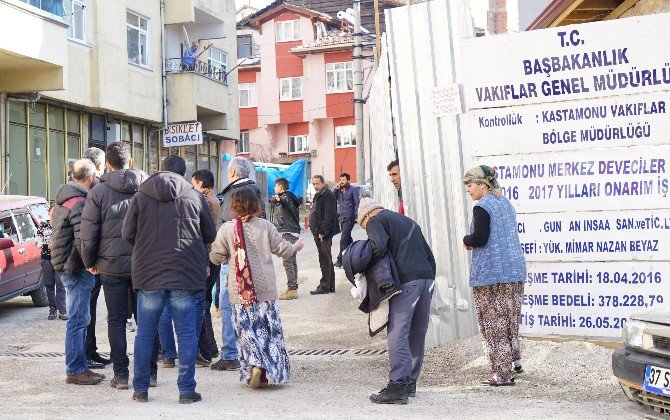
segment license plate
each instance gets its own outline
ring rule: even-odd
[[[643,386],[646,391],[662,395],[670,396],[670,369],[661,368],[647,364]]]

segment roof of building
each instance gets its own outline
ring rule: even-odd
[[[308,9],[329,16],[336,17],[338,12],[352,7],[352,0],[276,0],[254,14],[238,22],[238,28],[249,25],[260,16],[265,14],[283,4],[289,4],[295,7]],[[373,3],[372,1],[363,1],[361,4],[361,25],[373,33],[375,25]],[[385,31],[385,17],[384,10],[391,8],[407,5],[404,0],[379,0],[380,16],[380,33]]]
[[[529,26],[527,30],[541,29],[545,28],[598,21],[616,19],[636,4],[638,0],[553,0],[545,9]]]
[[[283,12],[287,11],[321,21],[328,23],[332,23],[334,19],[330,15],[302,6],[297,5],[281,0],[277,0],[265,8],[249,16],[245,21],[253,26],[258,27],[264,22],[271,19]]]

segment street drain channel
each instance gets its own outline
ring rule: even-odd
[[[293,349],[288,350],[289,356],[310,357],[348,356],[381,356],[387,353],[387,349],[300,349]],[[0,352],[0,358],[36,359],[64,358],[65,354],[61,352],[30,352],[11,351],[7,352]],[[108,358],[110,354],[101,352],[100,355]],[[127,354],[132,355],[132,353]]]

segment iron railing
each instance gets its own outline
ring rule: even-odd
[[[185,73],[189,72],[198,74],[227,86],[227,73],[218,67],[211,65],[205,61],[184,59],[180,58],[170,58],[166,60],[166,73]]]

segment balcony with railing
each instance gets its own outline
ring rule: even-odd
[[[12,36],[0,37],[0,90],[11,92],[21,92],[59,90],[67,88],[67,73],[68,51],[67,34],[68,26],[63,18],[63,0],[0,0],[0,17],[3,27],[3,32]]]
[[[166,71],[168,74],[181,73],[193,73],[215,81],[222,84],[227,85],[227,75],[224,69],[219,65],[215,65],[207,61],[183,58],[170,58],[166,60]]]

